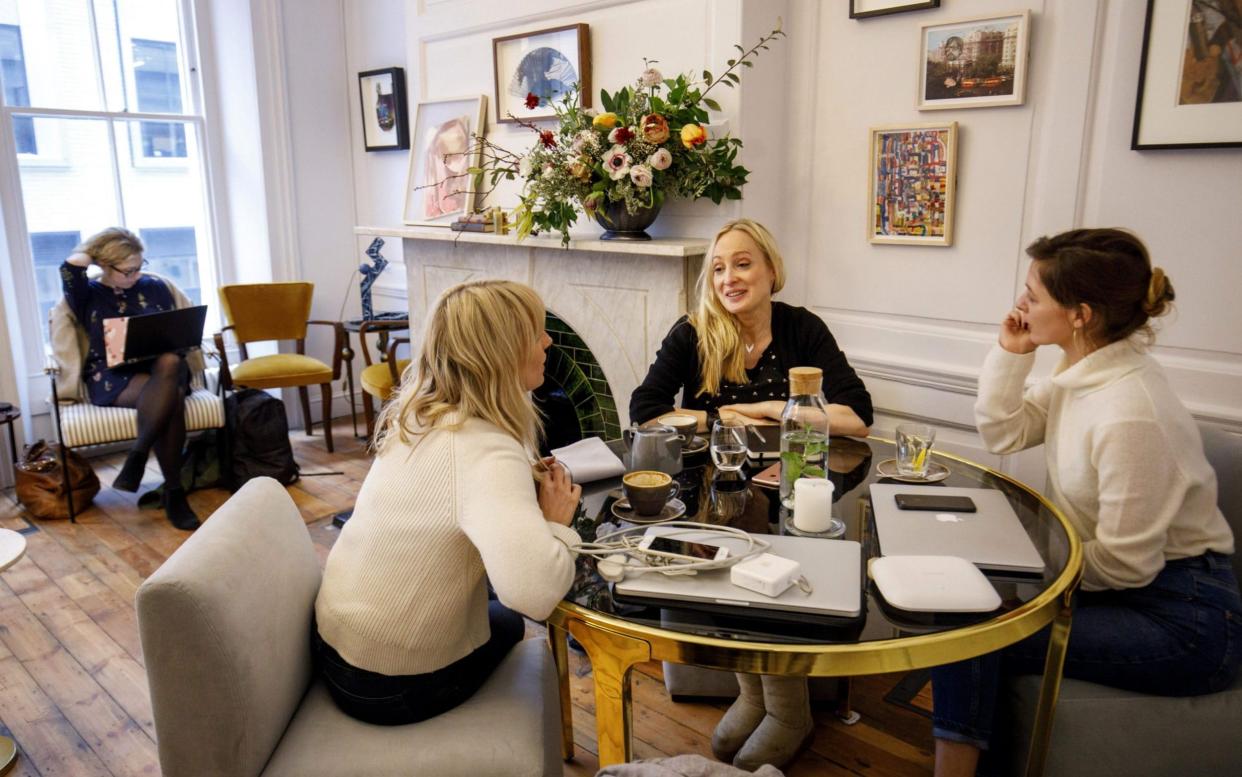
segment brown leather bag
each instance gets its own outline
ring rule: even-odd
[[[65,480],[60,457],[60,445],[39,440],[28,447],[16,467],[16,496],[25,508],[38,519],[67,519],[69,515],[68,504],[65,494]],[[72,485],[75,513],[79,513],[88,507],[100,489],[100,482],[85,458],[71,450],[66,450],[66,460]]]

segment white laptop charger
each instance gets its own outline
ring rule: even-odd
[[[774,598],[779,596],[796,583],[801,576],[801,567],[798,562],[769,553],[763,553],[732,566],[730,570],[730,581],[734,585]]]

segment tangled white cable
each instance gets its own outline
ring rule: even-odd
[[[654,571],[669,575],[692,575],[700,571],[726,568],[767,551],[771,546],[769,542],[740,529],[688,521],[673,521],[659,525],[663,527],[677,527],[682,530],[659,534],[664,537],[675,538],[691,534],[694,542],[712,543],[712,535],[746,541],[748,547],[739,553],[731,549],[727,558],[694,560],[682,555],[641,548],[639,544],[649,526],[635,526],[611,532],[596,538],[595,542],[584,542],[572,547],[575,552],[597,558],[597,570],[604,579],[613,582],[620,581],[628,574],[639,574]]]

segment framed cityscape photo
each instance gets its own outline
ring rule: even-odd
[[[501,37],[493,39],[496,119],[500,123],[544,119],[556,116],[552,104],[565,96],[576,83],[579,87],[581,107],[591,107],[591,67],[589,25],[578,23],[569,25]]]
[[[409,149],[409,143],[404,70],[398,67],[361,72],[358,77],[365,151]]]
[[[419,102],[415,115],[413,143],[410,152],[403,218],[403,223],[414,225],[449,226],[454,217],[472,212],[475,198],[475,178],[468,170],[479,165],[481,146],[475,138],[483,134],[486,117],[486,95]]]
[[[918,80],[918,110],[929,110],[1021,105],[1024,101],[1029,52],[1030,12],[1024,11],[1008,15],[978,18],[921,26],[921,50]]]
[[[1242,0],[1148,0],[1131,147],[1136,150],[1192,148],[1242,147]]]
[[[957,122],[878,127],[870,129],[869,198],[868,240],[873,243],[944,246],[952,245],[957,167]]]
[[[849,9],[849,17],[859,19],[918,10],[937,8],[941,5],[939,0],[850,0]]]

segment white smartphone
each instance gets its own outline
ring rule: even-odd
[[[659,535],[645,535],[639,545],[640,550],[649,550],[683,556],[695,560],[722,560],[728,557],[729,553],[727,548],[719,545],[681,540]]]

